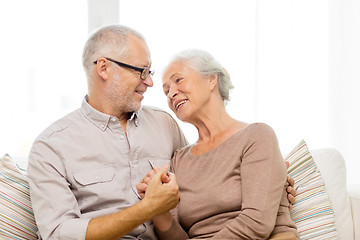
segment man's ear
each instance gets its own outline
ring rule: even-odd
[[[216,87],[218,83],[218,75],[216,74],[212,75],[211,75],[208,81],[209,81],[209,85],[210,91],[213,91]]]
[[[108,61],[104,58],[99,58],[97,61],[96,67],[96,71],[99,76],[104,80],[106,81],[108,79],[109,67],[109,61]]]

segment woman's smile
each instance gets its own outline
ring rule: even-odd
[[[183,100],[176,101],[174,105],[175,109],[178,110],[179,110],[182,105],[183,107],[183,103],[184,104],[189,100],[187,99],[181,99]]]

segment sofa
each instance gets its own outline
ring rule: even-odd
[[[316,149],[310,151],[321,173],[325,183],[327,193],[328,193],[335,215],[335,224],[340,237],[340,239],[347,240],[360,240],[360,184],[356,185],[346,185],[346,167],[345,162],[341,154],[337,150],[329,148],[325,148],[323,149]]]
[[[297,190],[296,201],[291,211],[291,215],[297,225],[300,235],[300,239],[327,239],[360,240],[360,185],[347,185],[346,180],[346,168],[344,159],[337,150],[328,148],[322,149],[308,150],[306,143],[302,140],[284,159],[290,162],[290,166],[288,169],[289,175],[294,177]],[[37,227],[33,217],[26,178],[26,157],[12,157],[5,155],[0,161],[0,239],[36,239]]]

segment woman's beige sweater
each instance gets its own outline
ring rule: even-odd
[[[157,231],[159,238],[164,240],[196,238],[203,239],[266,239],[271,235],[281,232],[293,232],[298,236],[295,225],[290,217],[286,189],[287,184],[286,180],[287,174],[286,167],[279,149],[277,138],[271,127],[262,123],[255,123],[239,131],[219,146],[201,155],[191,155],[192,144],[176,152],[172,160],[172,170],[176,175],[180,190],[181,198],[178,206],[172,213],[175,220],[170,229],[166,232]]]

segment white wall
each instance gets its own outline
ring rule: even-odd
[[[271,125],[277,133],[283,154],[287,154],[301,139],[305,140],[311,148],[335,147],[344,155],[348,165],[348,181],[354,183],[360,183],[360,178],[356,172],[360,168],[356,152],[357,137],[360,133],[359,123],[359,96],[355,94],[359,86],[359,28],[359,1],[312,0],[294,1],[285,0],[231,1],[171,1],[135,1],[121,0],[119,5],[120,9],[120,23],[131,26],[143,33],[147,39],[153,55],[154,69],[162,69],[170,55],[185,48],[200,47],[212,53],[231,73],[235,88],[232,94],[232,99],[227,108],[233,117],[250,122],[262,121]],[[161,89],[155,86],[147,97],[145,103],[156,105],[168,109],[162,96]],[[181,123],[183,128],[191,142],[195,141],[197,136],[192,128]]]
[[[152,53],[153,66],[156,71],[154,88],[147,92],[144,104],[155,105],[168,110],[160,85],[161,72],[171,55],[186,48],[203,48],[213,54],[230,72],[235,88],[227,108],[231,115],[238,119],[249,122],[262,121],[271,125],[277,133],[283,154],[288,153],[301,139],[305,139],[311,148],[335,147],[344,155],[348,168],[348,180],[352,183],[360,183],[360,176],[357,172],[360,167],[357,151],[360,132],[359,119],[360,97],[357,93],[360,86],[360,2],[355,0],[305,0],[301,1],[289,0],[226,0],[185,0],[179,1],[159,0],[155,1],[141,0],[113,0],[109,1],[85,0],[74,1],[19,0],[0,2],[0,21],[2,32],[0,43],[1,58],[0,101],[1,114],[0,135],[0,154],[26,155],[34,138],[49,124],[64,114],[77,108],[86,92],[86,83],[81,64],[81,51],[89,31],[105,24],[118,22],[133,27],[145,35]],[[186,124],[180,123],[191,143],[196,141],[197,135],[194,128]]]
[[[0,91],[0,156],[8,152],[11,156],[27,155],[34,139],[45,127],[66,113],[80,106],[81,100],[86,93],[86,82],[81,63],[81,53],[83,45],[87,37],[87,0],[76,1],[68,0],[58,1],[36,0],[17,0],[15,1],[0,1],[0,27],[1,31],[0,46]]]
[[[329,99],[330,111],[328,119],[330,124],[329,129],[329,135],[330,145],[340,150],[346,160],[349,182],[354,183],[360,183],[359,171],[360,169],[360,156],[358,149],[360,142],[359,138],[360,134],[360,46],[360,1],[352,0],[343,1],[341,0],[333,0],[329,2],[329,41],[329,75],[330,97]]]

